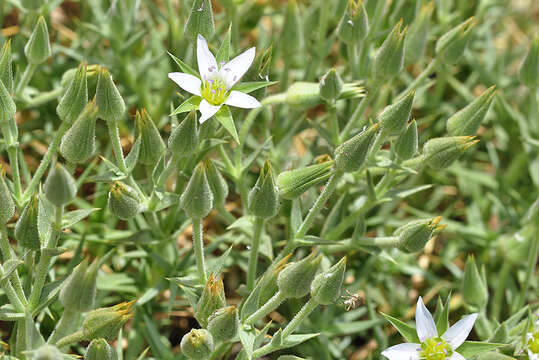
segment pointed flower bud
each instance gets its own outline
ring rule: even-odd
[[[303,44],[302,25],[296,0],[289,0],[287,4],[281,36],[283,56],[288,59],[293,59],[297,57],[300,49],[301,49]]]
[[[445,225],[439,225],[442,216],[426,220],[418,220],[410,222],[396,229],[393,235],[398,237],[397,248],[403,252],[410,253],[421,251],[429,240],[436,234],[445,228]]]
[[[495,85],[484,91],[484,92],[472,102],[449,118],[447,122],[447,129],[450,135],[454,136],[475,135],[491,104],[496,94]]]
[[[179,155],[187,155],[195,151],[198,145],[199,138],[197,130],[197,118],[196,111],[191,111],[184,119],[181,123],[174,128],[168,140],[168,147],[172,153]]]
[[[213,195],[214,203],[220,205],[224,205],[229,191],[228,185],[225,179],[220,172],[215,164],[208,158],[204,160],[204,164],[206,171],[206,175]]]
[[[98,266],[99,262],[95,261],[88,267],[88,260],[83,260],[73,271],[66,280],[60,292],[59,299],[64,308],[75,310],[79,312],[84,312],[88,311],[94,307],[97,292],[96,287],[96,283],[98,271]]]
[[[49,34],[46,22],[43,16],[40,16],[34,29],[28,41],[25,46],[24,51],[29,63],[36,64],[41,64],[49,58],[51,54],[51,48],[50,43]]]
[[[277,186],[281,197],[287,199],[293,199],[301,195],[310,188],[323,182],[329,178],[332,174],[334,161],[330,159],[318,164],[292,170],[285,171],[279,174],[277,178]]]
[[[140,152],[138,161],[143,164],[148,165],[155,165],[165,150],[165,145],[159,132],[159,131],[154,122],[146,110],[142,108],[142,112],[137,111],[136,114],[135,139],[141,138]]]
[[[63,359],[64,355],[59,349],[52,345],[46,344],[40,347],[34,351],[33,352],[31,359],[34,360],[56,360]]]
[[[367,36],[369,29],[368,17],[363,0],[348,0],[348,4],[346,10],[341,19],[337,29],[337,32],[339,39],[349,45],[359,44]]]
[[[192,218],[201,219],[207,216],[213,207],[213,194],[207,178],[205,168],[203,163],[199,163],[195,169],[185,189],[180,198],[180,205],[191,219]]]
[[[56,163],[50,170],[44,185],[44,192],[48,200],[56,206],[62,206],[73,200],[76,196],[77,188],[75,180],[67,170],[60,164]]]
[[[34,250],[40,250],[41,245],[38,228],[38,210],[39,202],[36,194],[26,205],[15,226],[15,236],[20,246]]]
[[[237,308],[234,306],[230,306],[228,307],[222,308],[215,311],[208,319],[208,324],[207,329],[211,334],[215,342],[221,342],[228,341],[235,338],[238,332],[239,326],[239,320]]]
[[[85,352],[84,356],[84,360],[116,360],[118,359],[116,351],[113,347],[111,347],[105,339],[101,338],[92,340]]]
[[[107,121],[118,121],[124,113],[126,109],[124,101],[119,91],[114,83],[110,74],[107,69],[100,67],[98,71],[98,80],[95,97],[98,110],[98,117]]]
[[[462,283],[462,293],[465,303],[474,307],[479,310],[484,308],[487,304],[488,300],[488,290],[478,270],[474,256],[469,256],[466,262],[463,280]]]
[[[394,142],[393,149],[394,153],[396,154],[399,160],[407,160],[413,157],[417,153],[418,147],[418,134],[417,125],[414,119],[408,126],[406,130],[400,135],[395,143]]]
[[[16,106],[8,90],[4,85],[3,82],[0,82],[0,125],[3,132],[5,127],[10,121],[12,121],[15,115],[16,111]],[[7,135],[9,134],[4,134],[4,139]]]
[[[103,308],[90,311],[83,322],[82,327],[83,334],[85,339],[90,340],[101,338],[108,340],[113,340],[117,336],[119,331],[123,326],[132,316],[131,307],[133,302],[126,303],[124,302],[111,307]]]
[[[535,35],[535,36],[531,43],[530,48],[525,58],[520,67],[519,72],[519,78],[522,83],[529,87],[533,89],[539,87],[539,35]]]
[[[344,277],[346,266],[346,258],[344,257],[337,263],[327,270],[317,275],[314,279],[311,285],[311,296],[317,303],[325,305],[333,304],[339,297]]]
[[[88,101],[87,77],[86,70],[86,64],[82,63],[78,68],[69,86],[60,101],[56,109],[58,116],[64,121],[73,122],[81,114]]]
[[[320,93],[320,87],[319,83],[311,82],[296,82],[289,87],[286,93],[286,103],[289,105],[301,108],[307,108],[323,103]],[[364,87],[357,83],[343,83],[342,91],[338,99],[350,99],[364,97],[365,94]]]
[[[293,254],[289,254],[282,259],[275,265],[271,267],[268,270],[260,281],[260,285],[258,285],[260,288],[258,305],[261,306],[264,304],[276,294],[278,290],[277,280],[280,273],[286,266],[288,261]]]
[[[412,90],[396,102],[393,104],[386,106],[378,118],[378,122],[381,124],[381,128],[384,133],[389,135],[400,134],[405,130],[410,116],[414,98],[415,90]]]
[[[215,28],[212,9],[212,5],[210,0],[194,0],[190,13],[185,25],[184,32],[187,37],[188,37],[193,43],[199,34],[208,39],[212,37],[215,32]]]
[[[98,110],[95,104],[95,100],[91,100],[86,106],[77,119],[63,137],[60,147],[60,151],[63,157],[68,161],[75,164],[85,162],[93,156],[96,151],[95,128]]]
[[[398,74],[403,69],[404,59],[404,41],[407,29],[407,28],[401,31],[402,24],[402,20],[396,24],[379,49],[374,60],[374,76],[377,81],[381,81],[392,78]]]
[[[15,205],[10,191],[6,183],[5,176],[6,169],[5,166],[0,164],[0,226],[4,226],[13,216],[15,212]]]
[[[221,277],[210,274],[210,277],[206,283],[196,307],[195,316],[200,325],[205,328],[208,326],[208,320],[211,314],[212,314],[218,309],[226,307],[226,300],[224,290],[223,282]]]
[[[13,93],[13,78],[12,67],[11,44],[11,40],[7,40],[9,41],[5,41],[1,51],[0,52],[0,82],[4,84],[9,93]]]
[[[434,7],[434,1],[430,1],[422,6],[416,19],[411,24],[407,33],[405,43],[405,64],[414,64],[422,58],[425,52],[425,49],[429,32],[430,20]]]
[[[444,169],[451,165],[456,160],[469,148],[479,142],[475,137],[469,136],[456,136],[452,137],[433,138],[426,143],[423,148],[426,164],[435,169]]]
[[[209,357],[213,351],[214,347],[214,342],[212,336],[208,330],[202,329],[193,329],[182,338],[181,343],[181,350],[183,355],[192,360],[204,360],[209,359]]]
[[[333,101],[339,98],[342,92],[343,84],[342,80],[334,68],[332,68],[321,78],[320,83],[320,97],[326,101]]]
[[[358,170],[365,162],[375,138],[380,123],[376,123],[369,128],[361,132],[340,145],[335,150],[335,169],[346,172],[352,172]]]
[[[265,162],[263,169],[262,167],[259,177],[255,185],[248,195],[248,206],[250,211],[254,216],[266,219],[273,217],[277,214],[279,206],[279,191],[275,183],[272,167],[269,160]]]
[[[116,181],[112,183],[109,191],[108,200],[108,206],[110,210],[114,215],[123,220],[129,219],[135,216],[139,211],[140,200],[134,189],[120,181]]]
[[[442,58],[447,64],[454,64],[458,62],[462,56],[466,48],[472,33],[473,29],[477,23],[476,18],[472,17],[460,24],[443,35],[439,38],[436,44],[436,54]]]
[[[312,252],[311,254],[302,260],[297,262],[293,262],[287,265],[280,273],[277,280],[279,291],[287,298],[300,298],[308,294],[310,290],[311,284],[319,267],[320,263],[322,259],[322,255],[318,255],[316,252]]]

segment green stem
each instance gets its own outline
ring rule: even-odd
[[[86,340],[84,334],[82,330],[80,330],[70,335],[68,335],[58,341],[55,345],[57,348],[61,348],[81,341]]]
[[[15,91],[15,97],[19,98],[22,92],[26,87],[30,81],[34,73],[37,68],[37,64],[30,63],[26,66],[25,70],[22,75],[20,81],[17,85]]]
[[[347,44],[347,51],[348,57],[350,64],[349,64],[351,72],[352,78],[353,80],[357,80],[359,77],[359,73],[358,60],[356,48],[355,44]]]
[[[36,269],[36,275],[29,300],[29,307],[30,311],[34,310],[38,306],[49,268],[52,256],[43,251]],[[53,226],[53,233],[48,243],[44,248],[53,249],[57,246],[62,231],[63,206],[57,206],[55,210],[55,220]]]
[[[225,207],[223,204],[219,204],[221,205],[216,205],[215,207],[218,213],[223,219],[227,225],[229,225],[233,223],[237,220]]]
[[[526,297],[530,287],[533,280],[535,270],[537,265],[539,252],[539,230],[536,225],[536,228],[532,239],[531,240],[530,246],[528,254],[526,273],[522,289],[520,294],[519,301],[519,308],[523,307],[526,301]]]
[[[21,179],[19,169],[19,164],[18,160],[17,147],[11,146],[7,148],[7,149],[12,175],[14,187],[16,202],[20,202],[22,196]]]
[[[331,131],[333,145],[335,146],[339,145],[339,137],[340,139],[339,132],[340,134],[338,118],[336,108],[334,100],[331,104],[328,104],[329,119],[330,133]]]
[[[370,103],[376,96],[381,86],[381,83],[375,83],[364,98],[361,101],[359,105],[353,113],[350,119],[345,126],[340,136],[340,141],[346,141],[353,129],[357,127],[361,127],[362,123],[359,121],[366,109]]]
[[[248,270],[247,287],[250,291],[254,288],[256,277],[258,258],[260,243],[265,223],[265,219],[259,217],[255,217],[254,228],[249,260],[248,265]]]
[[[357,243],[352,245],[372,246],[381,247],[394,247],[398,242],[399,241],[399,237],[391,236],[393,237],[361,237],[359,238]]]
[[[271,298],[260,308],[255,312],[248,317],[244,322],[247,325],[253,325],[257,321],[265,316],[274,310],[286,299],[284,295],[279,291]]]
[[[206,269],[205,265],[203,243],[203,236],[202,219],[192,218],[193,232],[193,246],[195,254],[197,268],[199,273],[200,279],[204,285],[207,281]]]
[[[4,279],[0,284],[4,290],[9,301],[13,306],[16,310],[18,312],[24,312],[25,310],[25,306],[22,302],[14,288],[8,279]]]
[[[503,298],[504,293],[506,289],[506,282],[511,270],[512,266],[509,261],[503,261],[501,269],[498,275],[498,283],[494,294],[491,311],[491,317],[498,320],[500,315]]]
[[[54,344],[67,335],[71,332],[73,328],[77,321],[78,317],[80,313],[72,308],[65,308],[58,323],[57,324],[53,332],[47,341],[50,344]]]
[[[113,152],[120,170],[127,174],[128,173],[123,153],[117,122],[113,121],[106,121],[110,139],[113,148]]]
[[[437,67],[439,66],[441,62],[439,58],[435,58],[435,59],[431,61],[418,77],[413,80],[404,91],[401,92],[397,97],[397,99],[402,97],[409,93],[412,90],[416,89],[427,79],[429,75],[436,71]]]
[[[30,182],[24,192],[22,198],[24,203],[28,201],[32,195],[35,189],[41,180],[43,175],[50,163],[57,150],[60,145],[62,138],[69,128],[71,124],[68,122],[63,121],[55,134],[53,139],[50,143],[47,151],[40,163]]]
[[[0,249],[4,262],[13,258],[12,250],[9,241],[7,230],[5,226],[3,226],[0,232]],[[13,287],[17,296],[19,301],[25,306],[27,302],[19,275],[16,268],[9,277],[9,280]]]
[[[25,103],[25,108],[34,108],[49,102],[56,99],[61,95],[63,94],[64,89],[63,87],[59,87],[55,89],[47,92],[42,93],[34,97],[29,101]]]

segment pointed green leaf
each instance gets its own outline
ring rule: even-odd
[[[227,33],[228,34],[226,34],[216,55],[216,59],[218,64],[222,62],[228,62],[229,60],[230,51],[231,31],[231,27],[230,25]]]
[[[499,347],[505,346],[506,344],[493,343],[481,342],[469,341],[465,341],[457,350],[457,352],[467,359],[473,356],[478,355],[481,353],[493,350]]]
[[[236,143],[238,144],[240,143],[238,135],[232,115],[228,106],[223,106],[214,116],[221,124],[233,138]]]
[[[258,89],[270,86],[275,84],[279,82],[275,81],[260,81],[258,82],[244,82],[237,84],[232,87],[232,90],[236,90],[245,93],[249,93]]]
[[[132,147],[129,153],[125,159],[126,166],[129,173],[131,173],[138,161],[141,145],[141,137],[139,136]]]
[[[173,116],[182,113],[189,112],[193,110],[197,110],[199,107],[202,98],[198,96],[192,96],[186,100],[175,109],[169,116]]]
[[[184,73],[190,74],[194,76],[199,77],[199,75],[197,71],[192,68],[184,62],[167,51],[168,54],[173,60],[180,68]]]
[[[420,342],[415,328],[403,322],[402,321],[391,316],[383,313],[381,313],[384,318],[391,323],[404,338],[407,342],[414,343],[418,343]]]

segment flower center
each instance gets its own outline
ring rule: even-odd
[[[440,337],[427,339],[421,344],[420,359],[429,360],[441,360],[448,359],[452,356],[453,351],[449,343],[448,343]]]
[[[201,90],[201,96],[211,104],[214,105],[220,105],[225,101],[228,96],[230,92],[226,85],[225,81],[221,77],[215,76],[210,79],[206,80],[202,83]]]
[[[532,334],[528,335],[528,339],[527,344],[528,348],[531,352],[535,354],[539,354],[539,331]]]

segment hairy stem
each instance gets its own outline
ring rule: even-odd
[[[260,308],[255,312],[248,317],[244,322],[245,324],[249,325],[253,325],[257,321],[261,319],[268,314],[274,310],[286,299],[284,295],[279,291]]]
[[[199,273],[200,279],[204,285],[207,281],[206,269],[204,257],[203,240],[203,234],[202,219],[196,218],[192,218],[193,232],[193,245],[196,261],[197,268]]]
[[[254,224],[253,237],[250,251],[250,255],[248,265],[248,271],[247,286],[249,290],[253,289],[255,284],[257,268],[259,248],[265,222],[264,218],[256,217]]]

